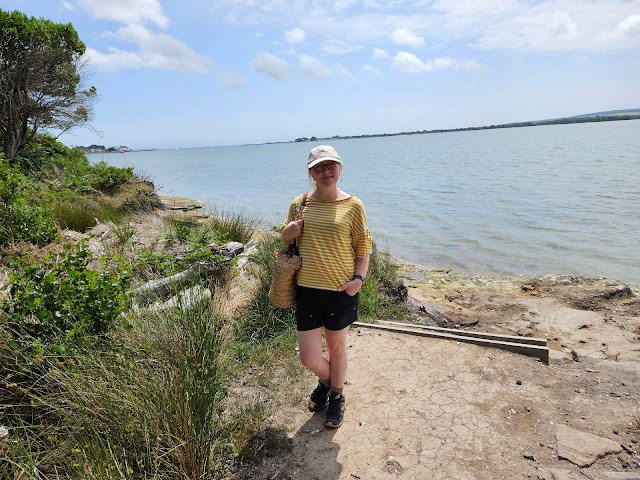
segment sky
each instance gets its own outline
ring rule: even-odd
[[[179,148],[290,141],[300,137],[324,137],[468,127],[562,117],[615,109],[640,108],[640,0],[263,0],[0,0],[0,8],[62,23],[72,23],[87,48],[85,55],[88,64],[87,83],[96,87],[100,97],[95,106],[92,128],[81,128],[59,137],[66,145],[125,145],[131,148]]]

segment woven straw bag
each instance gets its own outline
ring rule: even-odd
[[[269,300],[275,306],[281,308],[288,308],[296,305],[296,273],[302,264],[302,260],[299,254],[297,244],[297,238],[286,250],[275,250],[274,255],[273,274],[269,294]],[[302,211],[306,202],[307,194],[305,193],[299,206],[297,219],[302,218]]]

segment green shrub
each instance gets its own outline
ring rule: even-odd
[[[134,178],[133,167],[127,167],[121,168],[107,165],[105,161],[102,161],[94,165],[94,166],[90,176],[90,185],[97,190],[106,190],[121,185]]]
[[[26,187],[26,178],[21,174],[16,166],[10,165],[8,161],[4,159],[4,154],[0,154],[0,245],[8,243],[13,243],[15,240],[15,235],[11,210],[12,205],[21,198]]]
[[[1,156],[0,161],[0,245],[22,240],[34,244],[43,245],[48,243],[57,237],[57,233],[51,209],[46,207],[29,206],[23,201],[24,193],[29,184],[25,176],[21,174],[16,166],[12,166]]]
[[[91,335],[102,334],[114,326],[120,314],[128,310],[130,303],[129,293],[130,279],[129,273],[122,268],[114,271],[102,270],[91,270],[87,268],[91,256],[85,241],[77,245],[65,245],[65,251],[56,262],[52,256],[47,257],[45,263],[30,264],[23,267],[19,264],[13,266],[20,269],[11,273],[10,300],[3,302],[0,307],[8,316],[9,324],[20,334],[46,343],[64,341],[76,335]],[[104,267],[104,259],[100,260]],[[128,325],[125,319],[124,326]]]
[[[10,221],[12,225],[13,233],[15,241],[23,241],[41,246],[50,243],[58,237],[58,232],[55,224],[53,210],[49,207],[41,207],[18,204],[13,204],[10,208]],[[4,243],[2,234],[0,231],[0,244]]]
[[[93,166],[80,148],[70,148],[59,142],[48,134],[39,135],[12,160],[23,172],[37,181],[47,183],[58,188],[74,189],[79,192],[89,192],[102,191],[121,185],[134,178],[133,167],[122,168],[110,166],[103,161]]]

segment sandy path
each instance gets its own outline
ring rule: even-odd
[[[599,360],[550,367],[528,357],[456,342],[360,329],[349,336],[350,371],[346,390],[347,406],[345,423],[339,430],[326,430],[323,425],[324,415],[305,412],[303,406],[290,417],[291,452],[262,465],[263,474],[257,478],[323,479],[517,479],[536,478],[548,467],[572,471],[576,478],[606,479],[605,470],[623,470],[615,457],[602,460],[581,474],[579,468],[564,460],[557,460],[554,425],[561,423],[627,444],[635,437],[629,426],[640,400],[640,371],[637,363],[612,364],[620,377],[628,380],[624,385],[603,381],[598,372]]]

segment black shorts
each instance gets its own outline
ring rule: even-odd
[[[352,297],[345,291],[341,292],[297,286],[297,307],[296,314],[298,331],[306,331],[321,327],[334,331],[342,330],[357,320],[359,292]]]

